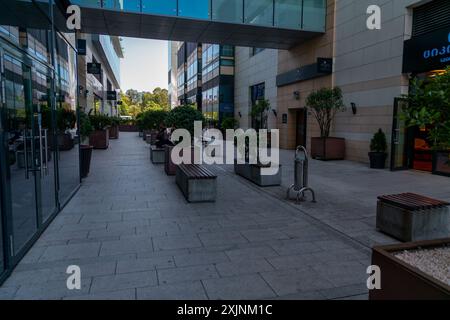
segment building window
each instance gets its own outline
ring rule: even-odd
[[[265,50],[265,48],[261,48],[253,47],[250,49],[250,55],[253,56],[257,55],[259,53]]]

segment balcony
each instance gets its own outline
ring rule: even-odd
[[[187,41],[287,49],[325,32],[326,8],[326,0],[72,0],[71,3],[79,5],[82,9],[82,32],[168,40]]]

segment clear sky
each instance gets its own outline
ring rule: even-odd
[[[124,59],[121,59],[121,88],[124,92],[129,89],[135,89],[139,91],[152,91],[155,87],[167,88],[168,82],[168,45],[167,41],[141,39],[133,38],[123,38],[122,45],[124,49]]]

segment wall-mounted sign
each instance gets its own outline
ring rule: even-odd
[[[117,99],[117,92],[115,91],[107,91],[107,100],[114,101],[118,100]]]
[[[318,58],[316,63],[311,64],[307,65],[301,67],[278,75],[276,81],[278,87],[280,87],[292,84],[303,81],[314,79],[320,77],[327,76],[333,72],[333,59],[329,58]]]
[[[101,65],[102,64],[94,62],[96,63],[87,63],[87,73],[89,74],[93,74],[100,75],[101,73]]]
[[[450,28],[446,28],[430,33],[420,36],[418,36],[404,42],[403,69],[403,73],[418,73],[430,71],[438,69],[442,69],[450,65]]]
[[[318,73],[331,74],[333,71],[333,59],[329,58],[318,58],[317,61],[317,71]]]
[[[87,52],[86,45],[86,40],[84,39],[78,39],[77,42],[77,49],[78,55],[83,56],[85,56]]]
[[[283,124],[287,124],[288,120],[288,115],[287,113],[283,113],[282,116],[282,122]]]

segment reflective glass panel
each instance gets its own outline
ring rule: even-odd
[[[302,29],[316,31],[325,31],[326,7],[326,0],[304,0],[303,17],[303,25]]]
[[[275,26],[291,29],[301,29],[302,15],[302,5],[300,1],[296,0],[275,0]]]
[[[178,11],[179,9],[178,15],[183,17],[187,17],[203,19],[210,19],[210,0],[178,0]]]
[[[147,13],[151,13],[161,15],[171,15],[175,16],[177,13],[177,0],[142,0],[142,12]]]
[[[238,23],[243,23],[243,0],[212,0],[212,19],[218,21]]]
[[[245,23],[258,25],[269,26],[273,26],[273,0],[260,0],[256,1],[245,1],[244,8]]]

